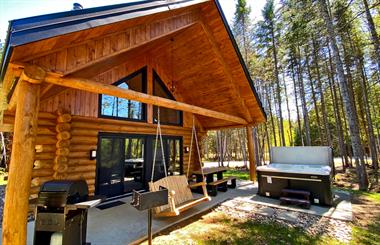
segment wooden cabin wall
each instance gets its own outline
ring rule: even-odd
[[[38,120],[38,133],[36,141],[36,151],[31,183],[31,198],[35,198],[42,184],[47,181],[57,179],[66,179],[70,180],[85,179],[89,187],[90,194],[93,195],[95,190],[96,166],[96,160],[89,160],[90,150],[97,150],[99,132],[142,134],[154,135],[156,132],[156,125],[144,123],[80,116],[72,115],[70,122],[70,139],[69,152],[67,153],[68,163],[68,167],[64,172],[66,173],[57,176],[56,171],[54,168],[57,155],[58,139],[57,135],[59,134],[56,129],[59,122],[57,121],[58,115],[54,113],[40,112]],[[180,127],[162,125],[162,132],[164,135],[177,136],[182,136],[183,142],[183,146],[190,146],[191,129]],[[186,173],[189,159],[189,153],[183,152],[183,167],[184,173]],[[196,158],[195,146],[193,148],[192,164],[191,169],[196,169],[199,164]],[[14,114],[6,114],[3,122],[12,124],[14,121]]]
[[[55,156],[56,148],[56,133],[55,129],[56,123],[56,115],[50,113],[40,112],[38,119],[38,132],[36,140],[36,148],[35,159],[32,173],[31,188],[31,197],[34,198],[38,192],[42,183],[53,179],[54,170],[53,169],[53,164]],[[8,123],[13,124],[15,118],[13,113],[8,113],[4,115],[4,123]]]

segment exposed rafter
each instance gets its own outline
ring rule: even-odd
[[[243,98],[240,96],[240,92],[236,86],[235,83],[232,73],[229,67],[225,61],[223,57],[222,52],[219,47],[218,48],[217,42],[211,31],[209,26],[208,25],[205,21],[201,21],[200,23],[208,39],[213,51],[215,54],[219,62],[222,66],[227,77],[230,83],[231,91],[236,97],[244,111],[244,115],[246,119],[247,120],[251,122],[252,118],[250,113],[245,103]]]

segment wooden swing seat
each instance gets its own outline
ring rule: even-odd
[[[149,182],[149,187],[150,191],[158,191],[161,185],[169,190],[169,201],[168,205],[161,206],[154,209],[155,216],[160,217],[164,217],[177,216],[181,213],[197,205],[202,202],[209,201],[212,199],[207,195],[206,183],[202,182],[196,183],[189,185],[187,178],[184,174],[179,176],[168,176],[159,180],[155,182]],[[205,195],[199,198],[194,198],[191,189],[195,187],[202,187],[203,193]]]

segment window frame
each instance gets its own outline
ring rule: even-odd
[[[102,114],[102,96],[105,94],[99,94],[98,99],[98,118],[102,118],[118,120],[126,121],[143,122],[147,122],[147,106],[146,104],[141,102],[137,102],[142,104],[142,119],[137,119],[124,117],[105,115]],[[111,84],[111,85],[116,86],[117,86],[131,79],[141,73],[142,77],[142,92],[140,93],[144,93],[147,94],[147,68],[146,66],[142,68]],[[120,98],[116,96],[115,96],[111,96],[114,97]],[[133,101],[135,100],[130,100]]]
[[[157,80],[159,84],[160,84],[164,91],[170,98],[166,98],[166,99],[170,99],[176,101],[175,97],[173,95],[162,80],[158,74],[153,68],[152,77],[153,88],[152,95],[154,96],[158,96],[154,94],[156,84],[155,83],[156,79]],[[179,123],[175,123],[159,122],[163,125],[166,125],[183,127],[183,112],[180,110],[171,109],[179,112],[179,118],[180,116]],[[157,124],[158,123],[154,122],[154,108],[155,106],[153,104],[152,114],[153,124]]]

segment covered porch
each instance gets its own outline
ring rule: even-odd
[[[103,194],[110,196],[125,194],[134,189],[146,189],[151,167],[153,138],[158,120],[163,121],[162,132],[165,136],[165,150],[172,158],[167,160],[173,175],[185,173],[190,162],[190,171],[200,167],[195,147],[189,149],[193,127],[197,128],[199,142],[206,131],[231,127],[247,127],[247,132],[251,180],[255,180],[255,167],[252,128],[266,119],[251,79],[217,1],[198,0],[188,1],[173,1],[139,2],[32,17],[11,22],[1,71],[2,89],[8,104],[3,116],[2,129],[13,132],[13,144],[3,221],[2,244],[25,244],[27,235],[26,225],[29,199],[35,198],[41,185],[48,180],[84,179],[89,187],[90,194]],[[158,107],[161,111],[161,118],[158,117]],[[135,166],[128,170],[127,164]]]

